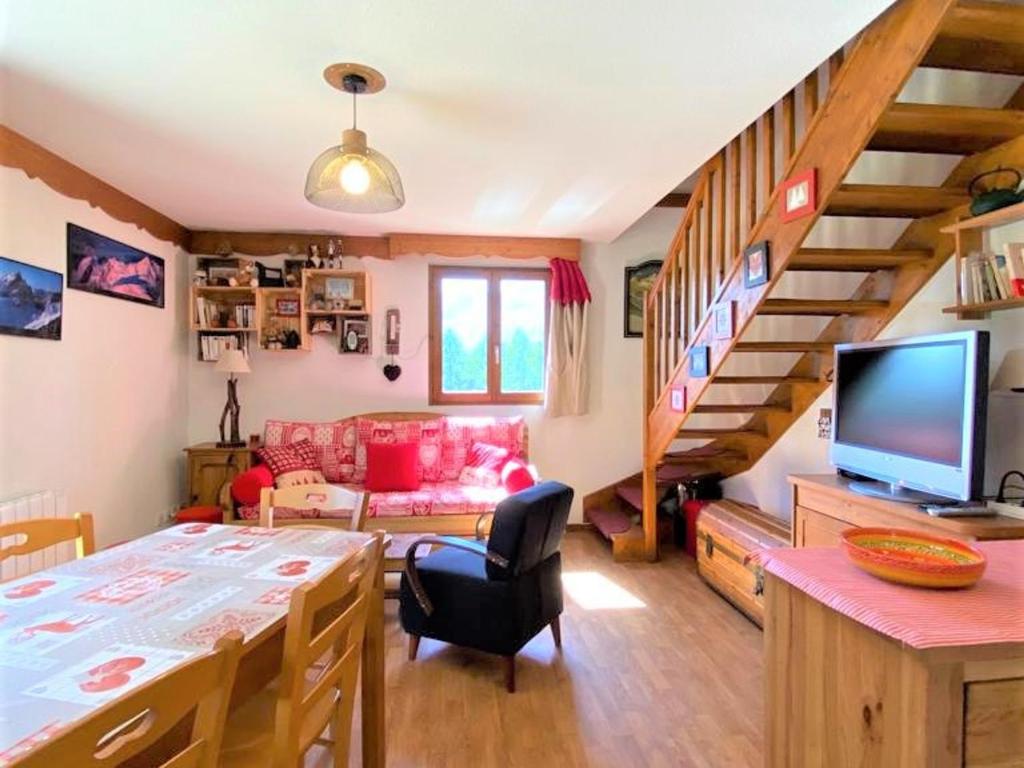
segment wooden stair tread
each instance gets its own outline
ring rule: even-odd
[[[838,216],[893,218],[918,218],[935,215],[968,203],[970,199],[966,191],[941,187],[899,185],[843,184],[835,191],[825,210],[825,215]]]
[[[754,436],[762,436],[762,433],[752,429],[743,427],[731,428],[684,428],[678,430],[677,435],[679,439],[712,439],[720,437],[737,435]]]
[[[882,269],[895,268],[931,258],[932,252],[924,250],[896,250],[841,248],[799,249],[786,266],[787,271],[871,272]]]
[[[708,445],[684,451],[665,453],[661,460],[665,465],[683,465],[704,464],[708,462],[734,460],[743,460],[747,458],[747,453],[743,450],[722,448]]]
[[[1001,109],[925,104],[896,103],[892,105],[883,117],[867,148],[871,150],[966,155],[984,151],[1024,134],[1024,111]],[[1024,48],[1024,36],[1019,44]]]
[[[831,352],[835,344],[831,342],[807,341],[757,341],[755,342],[738,342],[733,349],[737,352],[752,352],[756,353],[769,352],[781,353],[798,352]]]
[[[753,375],[751,376],[717,376],[711,382],[711,384],[723,384],[727,385],[748,384],[778,385],[783,384],[815,384],[820,380],[816,377],[804,376],[767,376]]]
[[[716,477],[721,475],[716,472],[705,468],[698,471],[693,470],[682,463],[670,463],[659,465],[656,470],[656,481],[658,485],[665,485],[705,478]]]
[[[708,414],[741,414],[765,412],[787,412],[790,410],[789,406],[784,404],[759,403],[757,404],[700,404],[694,407],[693,413]]]
[[[641,484],[623,484],[616,487],[616,496],[638,512],[643,509],[642,490]]]
[[[598,506],[584,510],[584,517],[589,522],[606,538],[610,539],[613,535],[625,533],[633,526],[632,516],[620,509],[603,506]]]
[[[972,1],[960,3],[950,10],[943,22],[937,37],[921,62],[920,66],[1019,75],[1024,75],[1024,18],[1024,7],[1002,3]]]
[[[807,299],[766,299],[757,310],[758,315],[797,315],[834,316],[865,313],[883,309],[888,306],[888,302],[883,300],[829,300]]]

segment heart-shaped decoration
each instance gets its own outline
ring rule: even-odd
[[[388,364],[383,367],[383,372],[386,378],[390,381],[394,381],[401,375],[401,367],[396,364]]]

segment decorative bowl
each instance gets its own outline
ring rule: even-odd
[[[883,580],[908,585],[931,588],[959,588],[971,586],[981,578],[987,563],[985,555],[973,546],[961,541],[903,529],[875,528],[853,528],[842,532],[842,546],[847,556],[857,567]]]

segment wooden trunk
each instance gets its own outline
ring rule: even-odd
[[[761,549],[789,546],[790,530],[782,521],[765,514],[755,507],[729,500],[711,502],[699,515],[697,525],[697,555],[698,573],[709,585],[759,626],[763,626],[763,572],[757,561],[748,561],[749,556]]]

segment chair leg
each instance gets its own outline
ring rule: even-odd
[[[557,648],[561,648],[562,643],[561,639],[560,622],[560,617],[556,616],[550,623],[550,626],[554,641],[554,643]]]
[[[504,657],[506,660],[506,688],[508,693],[514,693],[516,689],[515,684],[515,654]]]
[[[408,660],[413,661],[416,659],[421,638],[417,635],[410,634],[409,639]]]

